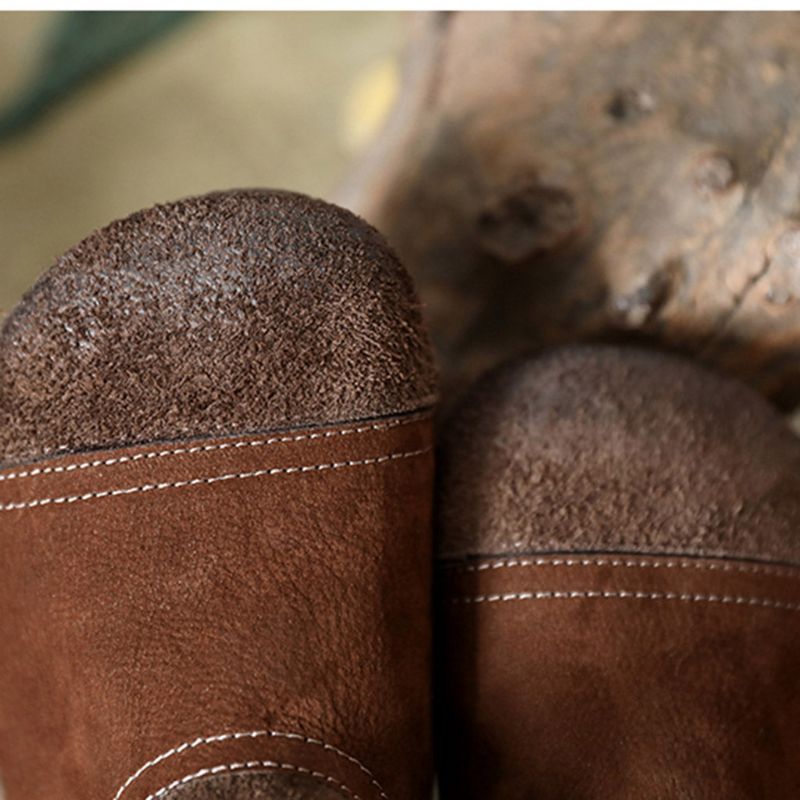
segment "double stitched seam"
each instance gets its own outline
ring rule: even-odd
[[[761,574],[800,580],[800,568],[771,566],[715,563],[702,563],[679,560],[662,560],[650,561],[627,559],[589,558],[558,558],[554,559],[536,558],[534,559],[505,559],[473,565],[445,564],[442,568],[451,574],[473,573],[491,570],[527,567],[585,567],[604,566],[647,569],[677,569],[749,574]]]
[[[158,800],[171,791],[200,778],[238,771],[265,768],[289,771],[306,775],[323,781],[346,793],[354,800],[362,800],[359,796],[343,783],[323,773],[303,767],[286,763],[270,761],[247,761],[221,765],[202,769],[190,774],[163,787],[148,796],[145,800]]]
[[[319,739],[295,733],[266,730],[238,732],[199,737],[191,741],[183,743],[162,753],[144,764],[128,777],[119,788],[114,796],[113,800],[119,800],[128,788],[149,769],[169,759],[182,753],[202,746],[229,741],[267,737],[298,741],[318,747],[326,751],[331,752],[353,764],[367,777],[378,792],[382,800],[388,800],[386,793],[371,771],[357,759],[344,751]]]
[[[20,472],[0,474],[0,482],[87,470],[113,466],[145,460],[166,458],[174,456],[189,455],[234,449],[263,447],[277,444],[324,439],[340,436],[357,435],[375,431],[382,431],[416,423],[426,418],[427,414],[417,414],[412,417],[358,427],[328,431],[224,443],[177,448],[99,460],[88,461],[64,466],[36,468]]]
[[[132,487],[113,489],[69,496],[42,498],[24,502],[0,504],[0,512],[33,509],[53,505],[66,505],[105,498],[176,489],[204,485],[210,485],[222,482],[280,475],[300,474],[382,464],[389,462],[416,457],[431,452],[432,446],[416,450],[396,453],[362,459],[309,465],[270,468],[238,473],[230,473],[217,476],[201,477],[171,482],[146,484]]]
[[[767,598],[727,595],[632,591],[537,591],[475,595],[451,598],[451,602],[457,604],[472,604],[519,601],[591,599],[628,599],[658,601],[677,601],[691,603],[709,603],[740,606],[758,607],[796,612],[800,610],[800,603],[790,603]]]

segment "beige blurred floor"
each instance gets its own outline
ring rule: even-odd
[[[99,79],[61,105],[36,128],[15,141],[0,144],[0,315],[11,307],[35,278],[58,254],[97,227],[140,208],[190,194],[234,186],[279,186],[328,198],[390,99],[398,56],[403,44],[406,19],[400,13],[254,13],[202,14]],[[50,13],[5,13],[0,13],[0,101],[7,99],[32,68],[44,28],[52,21]]]

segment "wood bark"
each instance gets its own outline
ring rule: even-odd
[[[800,13],[531,13],[449,13],[420,15],[410,42],[402,95],[382,135],[354,170],[338,198],[383,230],[417,280],[443,368],[445,392],[450,395],[486,368],[522,352],[566,342],[597,340],[643,341],[687,353],[741,377],[785,409],[800,404]]]

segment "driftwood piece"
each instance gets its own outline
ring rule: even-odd
[[[400,99],[382,136],[354,171],[339,198],[386,233],[419,283],[450,393],[485,368],[520,352],[556,343],[596,339],[643,340],[687,352],[738,375],[786,409],[800,404],[800,13],[568,13],[425,14],[417,19]]]

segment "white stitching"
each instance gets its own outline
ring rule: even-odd
[[[24,502],[0,504],[0,512],[30,509],[52,505],[63,505],[103,498],[203,485],[215,484],[219,482],[285,474],[294,474],[379,464],[391,461],[415,457],[430,452],[432,447],[369,458],[312,465],[272,468],[240,473],[231,473],[218,476],[188,479],[176,482],[147,484],[128,488],[108,490],[79,495],[45,498]]]
[[[347,793],[355,800],[362,800],[349,787],[335,779],[320,772],[290,764],[270,761],[249,761],[216,766],[211,768],[204,768],[166,785],[148,796],[145,800],[157,800],[171,791],[196,779],[228,772],[261,768],[277,769],[296,772],[320,779]]]
[[[475,565],[444,564],[446,570],[458,573],[470,573],[496,569],[535,566],[564,566],[568,567],[603,566],[634,568],[693,569],[703,571],[713,571],[760,574],[800,579],[800,568],[770,566],[696,562],[688,561],[645,561],[601,558],[559,559],[535,558],[537,559],[519,559],[501,560]]]
[[[468,596],[452,598],[450,602],[467,604],[501,602],[521,600],[576,599],[625,599],[668,600],[688,602],[703,602],[761,607],[792,611],[800,611],[800,604],[796,604],[763,598],[726,595],[684,594],[668,592],[616,591],[538,591],[536,592],[524,592]]]
[[[74,471],[111,466],[143,460],[181,455],[190,455],[230,449],[267,446],[282,443],[287,443],[349,435],[356,435],[373,431],[380,431],[411,424],[425,418],[425,413],[408,419],[395,420],[361,427],[315,433],[276,437],[263,439],[179,448],[139,454],[132,456],[123,456],[102,460],[97,460],[56,467],[36,468],[21,472],[0,474],[0,482],[54,474],[68,473]]]
[[[206,744],[212,744],[232,740],[266,737],[301,741],[334,753],[357,766],[370,780],[383,800],[388,800],[386,793],[371,771],[357,759],[340,749],[321,740],[300,734],[268,730],[237,732],[197,738],[191,741],[183,743],[161,754],[144,764],[125,780],[114,796],[113,800],[119,800],[125,791],[145,772],[152,767],[174,756]]]

